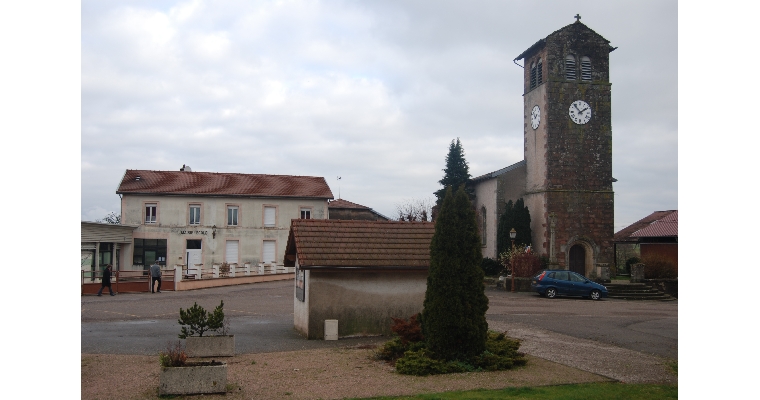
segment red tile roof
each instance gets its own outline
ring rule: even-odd
[[[117,190],[116,194],[172,194],[280,197],[288,197],[333,199],[333,194],[323,177],[226,173],[172,171],[127,170]]]
[[[641,237],[678,237],[678,210],[669,210],[667,211],[657,211],[616,233],[614,236],[614,242],[636,242]]]
[[[678,237],[678,214],[677,210],[659,219],[647,226],[638,230],[630,235],[632,237]]]
[[[430,222],[364,221],[344,220],[293,220],[291,224],[291,228],[285,254],[285,266],[294,266],[296,254],[302,269],[325,268],[402,269],[425,269],[429,268],[430,243],[435,230],[435,224]]]
[[[355,203],[342,199],[337,199],[335,200],[331,200],[328,204],[328,208],[353,209],[369,209],[371,208]]]

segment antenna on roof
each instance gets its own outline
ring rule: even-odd
[[[342,198],[340,196],[340,182],[338,182],[339,184],[339,195],[338,199]],[[340,181],[341,179],[341,177],[339,176],[337,176],[337,180]]]

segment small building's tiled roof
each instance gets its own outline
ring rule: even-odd
[[[678,237],[678,211],[676,210],[669,214],[651,223],[651,224],[636,231],[629,236],[633,237]]]
[[[291,197],[333,199],[333,194],[323,177],[226,173],[172,171],[127,170],[117,190],[116,194],[162,194],[208,196],[220,196]]]
[[[369,209],[371,208],[355,203],[342,199],[335,199],[337,200],[332,200],[328,202],[328,208],[345,209]]]
[[[364,221],[344,220],[293,219],[285,252],[285,266],[293,266],[297,255],[300,267],[304,269],[333,268],[383,269],[417,269],[426,270],[429,266],[431,240],[435,230],[435,224],[430,222]]]
[[[678,237],[678,210],[669,210],[667,211],[657,211],[627,227],[618,232],[614,236],[614,241],[619,243],[630,242],[637,242],[640,237]]]

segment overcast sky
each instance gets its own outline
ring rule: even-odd
[[[417,1],[158,1],[108,2],[83,0],[81,16],[81,220],[95,220],[120,207],[116,189],[126,169],[177,170],[185,163],[197,171],[324,176],[336,197],[368,206],[392,218],[397,205],[409,199],[429,198],[438,189],[450,140],[460,137],[472,177],[490,172],[523,160],[522,69],[512,60],[536,41],[575,21],[573,15],[619,48],[611,54],[613,165],[616,231],[657,210],[678,209],[678,17],[676,1],[487,1],[463,2]]]

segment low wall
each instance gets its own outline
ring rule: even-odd
[[[282,274],[276,274],[254,275],[235,277],[228,277],[208,279],[190,280],[183,280],[179,282],[175,282],[175,290],[179,291],[186,290],[191,290],[207,288],[237,285],[255,283],[286,280],[293,280],[295,275],[294,273],[284,273]]]
[[[642,282],[649,285],[658,290],[676,298],[678,298],[678,279],[646,279]]]
[[[514,281],[515,288],[515,292],[532,292],[531,285],[532,278],[526,278],[516,277]],[[500,290],[511,291],[512,282],[510,277],[506,277],[506,280],[502,281],[496,281],[496,287]]]

